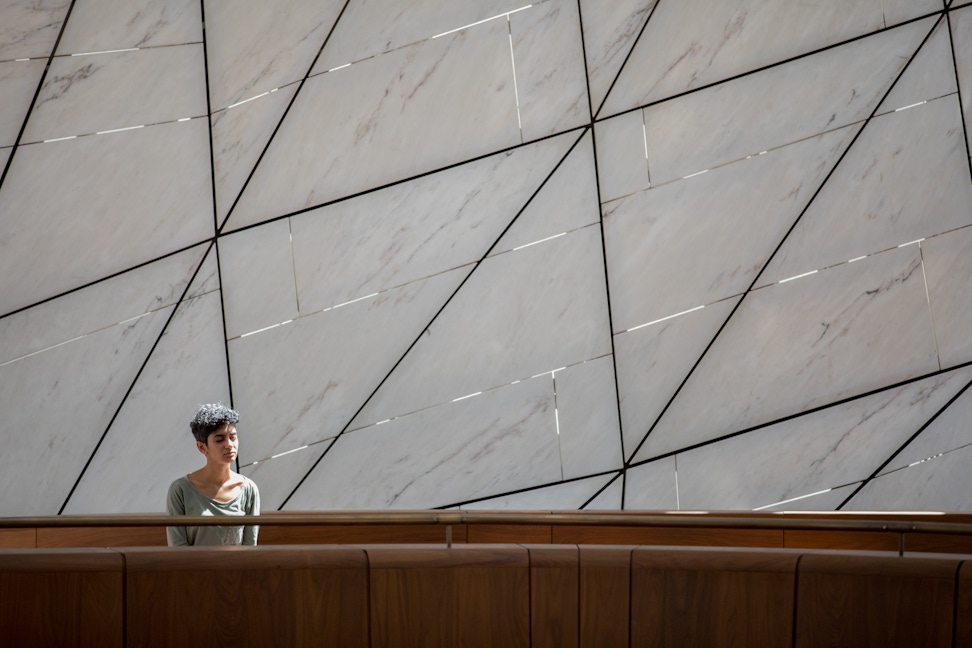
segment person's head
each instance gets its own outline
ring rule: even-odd
[[[197,443],[197,447],[208,459],[230,461],[235,458],[237,445],[237,435],[235,426],[239,419],[239,414],[234,410],[219,403],[202,405],[190,423],[190,429]]]

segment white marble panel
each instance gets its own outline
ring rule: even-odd
[[[122,274],[31,308],[0,319],[0,364],[64,343],[174,304],[182,294],[206,250],[205,245],[197,247]]]
[[[228,222],[233,229],[275,216],[310,207],[496,151],[520,143],[507,25],[502,21],[490,21],[471,29],[407,47],[310,79],[306,83]]]
[[[935,17],[919,21],[860,40],[646,108],[645,112],[652,184],[656,185],[865,119],[870,115],[934,24]]]
[[[647,458],[689,446],[938,370],[918,246],[914,244],[750,293],[702,361],[635,458]]]
[[[5,440],[0,458],[0,516],[56,515],[105,430],[174,307],[168,307],[132,321],[95,332],[71,343],[0,366],[0,411],[5,412],[0,422],[0,437]]]
[[[969,323],[972,318],[972,231],[969,227],[926,240],[921,243],[925,275],[941,366],[949,367],[972,360],[972,338],[969,334]]]
[[[223,223],[248,179],[299,86],[295,82],[248,102],[211,114],[213,149],[213,164],[215,176],[215,194],[218,222]]]
[[[534,223],[534,218],[519,213],[576,140],[577,133],[570,133],[458,166],[292,217],[295,265],[301,310],[305,314],[480,260],[512,221]]]
[[[195,0],[99,0],[95,2],[76,2],[58,46],[58,55],[130,48],[185,44],[202,41],[202,19],[199,2]]]
[[[972,447],[965,447],[945,454],[933,460],[878,477],[870,481],[842,510],[865,511],[869,510],[892,511],[896,510],[966,512],[972,511],[972,472],[969,467],[972,456]]]
[[[954,61],[958,82],[965,123],[972,123],[972,7],[963,7],[963,8],[949,12],[948,16],[951,33],[951,38],[954,55]],[[972,147],[972,131],[965,134],[968,139],[969,146]]]
[[[620,510],[623,508],[622,504],[623,496],[624,478],[619,475],[608,486],[584,507],[584,510]]]
[[[873,118],[768,266],[758,282],[762,285],[901,245],[972,223],[972,187],[957,95],[952,95],[917,107]]]
[[[0,167],[5,167],[7,163],[9,156],[13,149],[10,147],[6,148],[0,148]]]
[[[325,41],[346,1],[342,0],[288,0],[285,4],[260,0],[205,0],[206,38],[211,104],[214,111],[304,78]]]
[[[882,5],[885,25],[890,27],[922,15],[941,10],[943,6],[942,0],[882,0]]]
[[[600,0],[579,0],[590,90],[591,112],[596,115],[620,69],[656,4],[658,0],[617,0],[607,3]]]
[[[192,287],[186,294],[184,299],[188,299],[201,296],[204,294],[220,289],[220,280],[218,262],[218,258],[215,246],[210,244],[203,244],[206,246],[201,248],[206,251],[206,256],[196,275],[193,279],[193,283]]]
[[[298,314],[298,307],[289,219],[283,219],[251,229],[221,237],[218,244],[223,293],[223,302],[227,340],[273,325],[296,318]]]
[[[127,52],[54,58],[22,136],[25,143],[177,120],[206,114],[205,81],[202,45],[153,48]]]
[[[0,60],[8,60],[22,58],[46,57],[50,56],[66,15],[72,4],[71,0],[7,0],[2,7],[2,20],[0,20]]]
[[[591,118],[587,89],[583,48],[577,3],[570,0],[547,0],[528,9],[511,15],[509,19],[522,135],[524,140],[528,141],[589,123]]]
[[[246,464],[336,436],[420,334],[437,311],[468,274],[471,268],[460,268],[371,298],[298,319],[291,323],[229,342],[230,363],[235,406],[248,413],[248,426],[257,433],[240,451],[240,462]]]
[[[560,448],[564,478],[569,479],[613,469],[620,469],[623,462],[613,356],[608,356],[569,367],[554,374],[554,381],[556,389]]]
[[[278,510],[300,482],[310,471],[331,443],[330,439],[275,458],[257,462],[240,468],[240,472],[256,482],[260,490],[261,506],[264,511]]]
[[[553,392],[548,377],[539,377],[428,410],[342,435],[287,505],[286,509],[423,509],[450,505],[561,480],[555,425]]]
[[[20,147],[11,165],[0,196],[0,213],[4,213],[6,232],[0,254],[0,313],[9,312],[202,241],[213,235],[208,130],[205,120],[193,120],[114,134]],[[25,274],[20,271],[29,266],[32,272]]]
[[[679,510],[675,461],[673,457],[664,459],[629,468],[626,472],[624,494],[624,510]]]
[[[611,479],[614,475],[600,475],[597,476],[511,494],[464,504],[459,508],[467,510],[529,510],[540,511],[577,510]]]
[[[46,65],[44,58],[27,61],[12,61],[0,63],[0,96],[4,97],[0,104],[0,146],[12,146],[16,141],[25,120],[29,106]]]
[[[760,508],[866,479],[972,378],[972,369],[940,375],[815,412],[677,455],[680,501],[683,508],[727,510]]]
[[[181,302],[79,483],[65,509],[66,514],[164,512],[168,487],[173,480],[203,466],[206,460],[198,451],[188,425],[200,404],[214,402],[230,403],[219,293],[214,292]],[[247,411],[242,411],[239,426],[241,448],[248,443]]]
[[[555,239],[483,261],[353,422],[355,426],[362,426],[491,388],[607,354],[611,351],[599,227],[592,226]]]
[[[637,110],[606,120],[597,122],[594,127],[598,168],[598,177],[601,201],[606,202],[633,193],[647,189],[651,186],[646,151],[645,128],[642,111]]]
[[[943,20],[936,25],[928,39],[922,46],[878,109],[878,114],[914,105],[919,102],[940,97],[956,92],[956,78],[951,43],[947,21]]]
[[[683,0],[676,3],[660,3],[637,42],[604,106],[604,114],[612,114],[668,98],[672,96],[875,31],[884,27],[881,0],[860,0],[850,3],[840,0],[823,0],[812,4],[796,3],[786,1],[740,0],[730,3],[713,3],[709,0]]]
[[[509,229],[490,252],[492,256],[592,224],[600,220],[591,132],[588,130],[544,184]]]
[[[445,2],[438,0],[361,0],[347,4],[314,69],[314,75],[333,68],[365,59],[492,18],[499,22],[507,22],[505,14],[528,5],[520,0],[452,0]]]
[[[960,383],[959,387],[966,390],[932,421],[931,417],[939,411],[931,412],[917,425],[912,428],[916,433],[923,423],[932,422],[924,430],[882,469],[884,473],[893,471],[947,452],[972,444],[972,433],[967,422],[972,418],[972,389],[966,387],[972,379],[972,370],[967,368],[949,373]],[[890,448],[888,456],[899,448]]]
[[[860,483],[855,483],[833,488],[824,492],[816,493],[809,493],[799,499],[762,509],[767,512],[776,511],[784,512],[795,511],[805,512],[818,511],[834,511],[853,493]]]
[[[631,457],[642,440],[675,393],[682,381],[729,316],[739,298],[733,298],[666,321],[616,335],[614,340],[624,448],[627,458]]]
[[[712,170],[704,175],[669,183],[604,204],[604,232],[615,332],[622,331],[746,291],[857,132],[857,127],[846,127]]]

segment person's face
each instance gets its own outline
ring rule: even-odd
[[[211,433],[208,438],[206,444],[197,442],[198,449],[210,459],[220,463],[232,463],[236,458],[238,450],[238,438],[235,426],[231,424],[226,424],[215,432]]]

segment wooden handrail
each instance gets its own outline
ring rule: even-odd
[[[349,512],[270,513],[262,516],[241,516],[232,518],[233,525],[288,526],[334,525],[472,525],[481,524],[579,526],[656,527],[862,531],[899,533],[914,532],[941,534],[972,535],[972,523],[940,522],[895,518],[893,512],[879,519],[832,519],[780,513],[760,514],[656,513],[594,513],[506,511],[363,511]],[[72,515],[25,517],[0,517],[0,528],[143,527],[188,526],[225,526],[228,518],[207,516],[180,516],[176,518],[162,514],[129,514],[125,515]]]

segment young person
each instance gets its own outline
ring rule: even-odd
[[[196,447],[206,458],[206,466],[176,480],[169,486],[167,500],[168,515],[223,516],[260,515],[259,489],[252,480],[231,470],[238,452],[238,437],[236,427],[239,417],[237,412],[221,404],[204,404],[190,423],[190,429],[196,441]],[[167,527],[168,546],[203,545],[257,545],[258,526],[191,526],[187,527]]]

